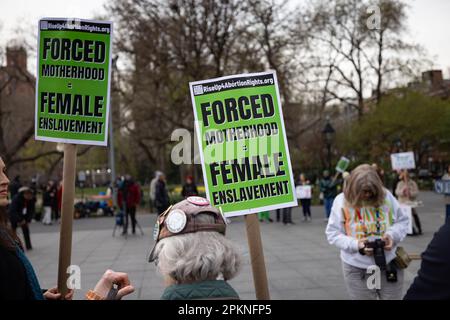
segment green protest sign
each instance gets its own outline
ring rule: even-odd
[[[279,94],[275,71],[261,73],[237,75],[189,83],[196,122],[196,127],[207,197],[213,205],[221,208],[227,217],[249,214],[297,205],[294,183]]]
[[[44,18],[39,21],[39,28],[36,94],[35,139],[39,140],[77,144],[107,145],[111,62],[112,22],[58,18]]]
[[[338,172],[342,173],[346,171],[349,165],[350,161],[350,160],[345,157],[341,157],[336,166],[335,170]]]

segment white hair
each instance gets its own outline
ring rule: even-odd
[[[195,233],[190,233],[169,237],[161,240],[157,245],[155,249],[155,253],[157,257],[157,266],[160,273],[164,276],[169,276],[179,283],[185,283],[217,279],[221,274],[224,280],[232,279],[239,271],[241,266],[241,256],[240,252],[235,245],[221,234],[217,232],[200,231]],[[196,218],[199,223],[214,223],[214,219],[211,215],[205,214],[199,214]]]

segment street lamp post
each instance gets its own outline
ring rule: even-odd
[[[335,130],[332,126],[330,122],[330,118],[328,116],[326,120],[327,121],[325,126],[322,132],[326,145],[327,149],[327,154],[328,170],[331,170],[331,144]]]
[[[118,194],[116,183],[116,172],[115,159],[114,140],[113,121],[112,116],[113,118],[113,113],[110,109],[109,122],[109,159],[108,157],[110,171],[112,194],[113,205],[114,211],[117,207],[117,192]],[[116,69],[117,65],[118,56],[116,56],[113,60],[114,69]],[[112,103],[111,105],[111,110],[112,108]]]

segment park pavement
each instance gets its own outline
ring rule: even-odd
[[[294,226],[275,222],[261,222],[261,229],[268,279],[270,295],[272,299],[302,299],[339,300],[348,299],[343,279],[338,249],[328,244],[324,232],[326,226],[323,207],[315,206],[312,210],[312,222],[302,222],[301,208],[294,208],[293,213]],[[161,275],[157,273],[155,266],[145,261],[149,250],[153,246],[152,229],[156,216],[143,211],[137,216],[144,233],[143,237],[137,229],[137,234],[126,237],[120,236],[120,229],[113,238],[112,233],[115,222],[113,217],[86,218],[74,221],[72,256],[72,264],[78,265],[81,270],[81,290],[76,291],[74,299],[83,299],[86,291],[93,288],[105,270],[109,268],[114,270],[127,272],[136,291],[126,299],[159,299],[164,288]],[[35,269],[42,287],[47,288],[55,285],[57,281],[59,238],[59,225],[45,226],[38,222],[33,222],[31,226],[33,250],[27,253]],[[435,233],[444,222],[445,201],[443,197],[431,192],[422,192],[420,198],[424,203],[424,207],[417,209],[422,220],[424,235],[415,237],[407,237],[402,244],[410,254],[419,254],[423,252]],[[238,276],[230,281],[242,299],[255,299],[255,295],[245,228],[245,221],[243,217],[232,218],[226,235],[239,246],[243,254],[244,264]],[[420,261],[413,261],[405,274],[405,292],[412,282],[420,266]],[[275,221],[275,212],[271,212],[271,216]]]

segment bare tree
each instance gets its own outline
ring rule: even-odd
[[[189,92],[188,82],[222,75],[233,67],[232,56],[242,27],[241,16],[245,9],[241,2],[236,0],[224,1],[202,0],[154,1],[127,0],[114,2],[108,8],[118,21],[119,29],[116,46],[122,53],[122,58],[127,66],[119,70],[121,83],[114,86],[120,92],[124,115],[121,125],[125,133],[131,137],[153,167],[164,169],[168,161],[170,139],[171,133],[175,128],[186,128],[193,132],[193,116]]]
[[[310,12],[311,17],[309,21],[314,32],[310,34],[317,48],[316,58],[319,62],[315,67],[322,69],[321,76],[328,74],[327,78],[321,78],[322,82],[328,81],[327,94],[334,100],[339,101],[342,105],[349,106],[355,110],[360,118],[363,114],[367,103],[367,99],[373,97],[376,103],[380,101],[383,91],[387,86],[388,79],[391,74],[395,74],[404,78],[412,75],[414,71],[413,66],[419,64],[418,60],[411,59],[421,48],[405,42],[402,37],[406,29],[406,6],[401,0],[370,0],[366,1],[346,0],[338,0],[326,1],[317,0]]]
[[[164,169],[169,167],[170,135],[175,128],[185,128],[193,132],[193,115],[188,85],[189,81],[206,79],[223,75],[274,69],[278,76],[289,143],[298,148],[304,148],[306,139],[317,141],[325,113],[334,112],[344,106],[361,118],[370,101],[378,102],[394,78],[402,79],[414,73],[414,55],[419,48],[403,41],[403,34],[405,30],[406,8],[402,0],[313,0],[298,8],[293,1],[259,0],[240,1],[234,0],[115,0],[106,7],[116,22],[116,40],[115,45],[117,56],[113,89],[113,103],[119,118],[120,144],[126,144],[122,151],[123,163],[128,162],[130,166],[145,162],[152,168]],[[373,12],[368,9],[375,4],[381,14],[379,27],[368,27],[367,21],[373,18]]]
[[[49,150],[45,148],[35,149],[32,154],[27,150],[28,154],[24,154],[26,144],[32,137],[34,133],[34,110],[35,88],[35,78],[26,69],[26,52],[24,48],[20,47],[13,48],[11,47],[7,49],[8,58],[7,61],[8,65],[0,68],[0,153],[7,166],[12,167],[16,164],[36,160],[36,159],[57,153],[57,150]]]
[[[294,77],[298,67],[296,56],[298,53],[299,41],[293,41],[292,33],[294,32],[291,27],[296,16],[296,10],[290,10],[287,6],[288,1],[279,2],[274,0],[256,1],[253,0],[248,2],[250,9],[251,15],[247,38],[255,38],[257,45],[256,49],[260,54],[260,58],[261,62],[266,63],[267,67],[276,71],[280,85],[280,89],[283,99],[286,103],[290,103],[292,88],[289,81]]]

